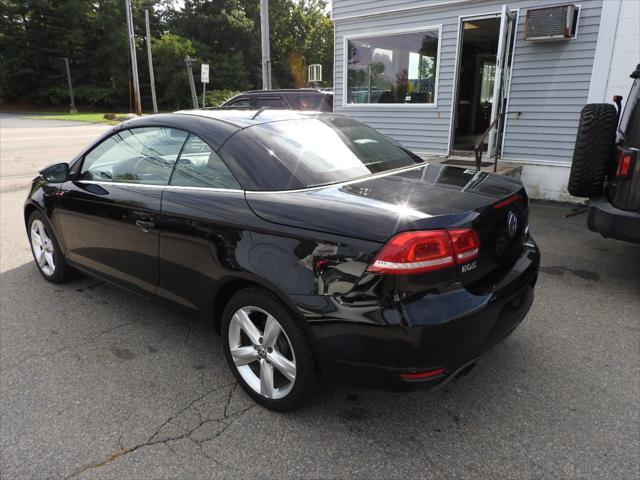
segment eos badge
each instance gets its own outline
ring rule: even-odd
[[[507,215],[507,219],[508,233],[509,237],[512,238],[516,235],[518,226],[518,220],[517,216],[513,211],[509,211]]]
[[[469,271],[473,270],[477,268],[477,262],[475,261],[473,261],[461,267],[461,273],[465,273]]]

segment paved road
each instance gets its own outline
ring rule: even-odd
[[[20,114],[0,113],[0,192],[20,189],[30,181],[41,168],[53,163],[72,160],[87,143],[111,127],[103,124],[89,124],[81,122],[29,119],[21,118]]]
[[[0,477],[8,479],[55,478],[107,479],[228,478],[294,478],[552,478],[635,479],[640,475],[640,248],[600,237],[586,230],[584,216],[561,219],[569,207],[550,204],[532,205],[532,229],[543,250],[543,264],[533,310],[520,328],[471,373],[442,392],[385,393],[342,386],[327,387],[310,407],[290,414],[275,414],[255,405],[238,389],[224,362],[220,341],[210,326],[164,304],[146,301],[91,279],[81,279],[60,287],[42,281],[32,262],[20,212],[25,189],[1,191],[0,314]],[[37,142],[28,142],[12,151],[21,158],[20,171],[44,163]],[[95,134],[95,126],[54,130],[69,133],[78,146]],[[38,137],[39,122],[19,136]],[[57,144],[48,150],[49,156],[63,159]],[[3,142],[15,134],[2,128]]]

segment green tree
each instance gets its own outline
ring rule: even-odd
[[[1,0],[0,5],[0,101],[20,101],[45,104],[66,103],[68,95],[62,57],[69,57],[77,102],[82,107],[94,105],[120,107],[130,105],[130,68],[124,0]],[[194,74],[199,75],[199,63],[209,63],[211,67],[209,89],[242,90],[261,87],[261,55],[259,2],[255,0],[185,0],[183,9],[175,10],[172,0],[132,0],[143,108],[149,109],[150,105],[143,8],[149,8],[152,13],[151,24],[156,82],[161,108],[190,107],[190,95],[184,61],[185,54],[195,57]],[[272,0],[270,4],[272,75],[274,87],[301,87],[306,83],[306,67],[313,63],[322,63],[325,80],[331,85],[333,49],[332,23],[326,13],[326,3],[322,0]]]
[[[322,64],[324,80],[328,85],[332,85],[333,55],[333,28],[331,20],[325,12],[326,2],[322,0],[302,0],[298,2],[291,0],[275,0],[270,3],[270,21],[272,68],[272,75],[274,86],[285,87],[304,87],[306,83],[306,67],[311,64]]]
[[[152,54],[154,59],[156,84],[157,86],[159,107],[167,109],[191,108],[189,83],[184,60],[185,56],[194,56],[195,50],[191,41],[174,34],[167,33],[152,41]]]

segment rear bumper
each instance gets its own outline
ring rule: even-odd
[[[328,318],[309,322],[325,375],[332,380],[383,388],[396,388],[418,383],[433,388],[440,387],[463,371],[512,333],[525,317],[533,301],[533,290],[537,277],[540,257],[537,246],[530,244],[491,294],[475,295],[460,285],[446,292],[429,293],[419,298],[401,302],[397,306],[382,310],[382,317],[390,320],[386,325],[374,324],[367,319],[372,317],[353,312],[352,321],[332,321]],[[400,374],[436,370],[445,369],[442,373],[423,379],[404,379]]]
[[[589,229],[602,234],[603,236],[634,243],[640,243],[640,212],[628,211],[619,209],[614,206],[604,197],[600,197],[590,200],[589,204],[587,225]]]

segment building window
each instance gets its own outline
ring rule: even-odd
[[[439,30],[435,29],[417,32],[390,34],[347,40],[347,81],[346,104],[435,104],[438,64]]]

